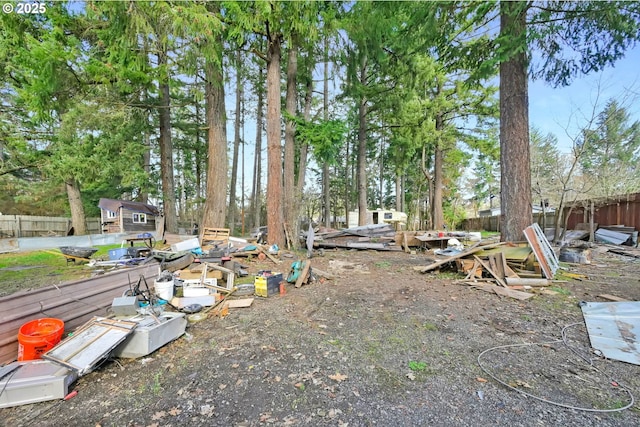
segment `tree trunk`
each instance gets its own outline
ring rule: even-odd
[[[324,225],[328,228],[332,226],[331,221],[331,211],[330,206],[331,202],[330,195],[330,170],[329,163],[325,161],[322,166],[322,197],[323,203],[322,212],[322,216],[324,220]]]
[[[330,180],[329,176],[330,172],[328,161],[324,161],[322,167],[322,196],[323,204],[322,216],[324,220],[324,224],[327,228],[331,227],[330,190],[329,188]],[[328,42],[328,38],[325,35],[324,46],[323,89],[323,117],[326,122],[329,116],[328,104],[329,100],[329,66],[328,51],[329,47]],[[346,214],[348,218],[348,212]]]
[[[395,205],[395,210],[398,211],[404,211],[403,202],[404,200],[402,186],[402,181],[401,176],[400,174],[396,174],[395,185],[395,192],[396,196]]]
[[[79,184],[76,179],[71,178],[65,181],[65,185],[69,203],[71,216],[71,222],[75,235],[86,235],[87,233],[86,219],[83,205],[81,195]]]
[[[203,146],[201,146],[201,138],[199,132],[196,135],[196,144],[197,146],[195,156],[195,168],[196,177],[195,175],[196,195],[196,202],[193,207],[194,211],[198,213],[202,213],[200,209],[202,204],[203,196],[203,184],[202,179],[204,175],[204,163],[205,159],[203,153]],[[198,127],[202,126],[201,123],[198,123]]]
[[[241,135],[240,136],[241,122],[241,103],[243,94],[241,76],[241,53],[239,48],[236,52],[236,93],[235,112],[234,135],[234,140],[232,158],[232,167],[229,194],[228,223],[231,230],[235,230],[236,223],[237,199],[236,192],[238,171],[239,151]]]
[[[300,146],[297,183],[296,193],[301,197],[303,194],[305,186],[308,151],[308,146],[307,142],[302,142]],[[313,81],[311,77],[307,81],[306,87],[304,108],[303,117],[305,122],[309,122],[311,117],[311,113],[313,90]]]
[[[283,224],[284,220],[283,209],[283,188],[281,126],[281,102],[280,69],[281,42],[279,36],[275,34],[269,41],[267,56],[267,112],[266,116],[267,124],[267,192],[266,196],[268,237],[268,243],[284,247],[285,240]]]
[[[432,199],[432,211],[433,229],[440,230],[444,228],[443,197],[443,174],[444,152],[439,143],[437,143],[434,152],[433,188]]]
[[[379,167],[378,173],[379,175],[379,186],[378,190],[379,192],[379,209],[386,209],[383,196],[384,192],[384,154],[383,156],[384,150],[384,139],[381,135],[380,137],[379,160],[378,168]]]
[[[207,101],[206,106],[206,118],[208,129],[208,154],[207,185],[201,230],[205,227],[224,227],[225,223],[227,192],[227,150],[225,97],[221,53],[218,62],[211,60],[205,64],[205,93]]]
[[[366,148],[367,142],[367,101],[365,95],[360,95],[358,110],[358,141],[357,164],[358,207],[359,211],[358,226],[366,225],[367,219],[367,184],[366,165],[367,161],[366,156],[367,152]],[[359,81],[360,85],[364,87],[366,83],[367,68],[366,63],[366,58],[363,58],[361,63]]]
[[[529,134],[527,61],[526,52],[519,52],[500,64],[500,127],[501,199],[501,214],[500,221],[502,241],[519,241],[524,240],[523,230],[532,223]],[[501,34],[514,38],[521,38],[526,32],[526,11],[519,2],[509,2],[505,1],[500,3],[501,25]]]
[[[427,156],[426,147],[427,146],[423,145],[421,155],[421,169],[425,178],[428,188],[428,193],[425,200],[427,205],[424,210],[424,212],[428,217],[423,220],[427,227],[427,228],[434,229],[432,220],[432,208],[433,204],[434,184],[433,186],[434,181],[428,168],[427,161]]]
[[[171,130],[170,93],[168,72],[166,70],[161,72],[161,76],[159,82],[160,93],[159,102],[159,136],[163,206],[165,221],[165,231],[172,233],[178,233],[174,176],[173,153]],[[167,67],[167,55],[165,51],[158,54],[158,68],[162,69]]]
[[[351,148],[351,144],[347,139],[345,146],[344,173],[344,206],[346,226],[349,227],[349,214],[351,207],[351,196],[352,184],[355,180],[354,177],[353,162],[350,161],[350,157],[352,154]]]
[[[284,168],[284,201],[284,214],[285,226],[288,236],[287,246],[295,250],[298,246],[298,207],[296,202],[298,194],[295,185],[295,124],[293,120],[286,120],[285,125]],[[287,76],[286,101],[286,107],[287,113],[291,116],[297,115],[297,91],[296,86],[297,64],[297,45],[294,41],[290,47],[288,53]]]
[[[195,171],[196,193],[196,202],[193,208],[198,214],[201,213],[200,209],[203,198],[202,183],[204,157],[201,142],[201,130],[202,126],[201,119],[201,110],[200,101],[195,101],[195,119],[196,123],[195,138]],[[198,83],[197,72],[196,74],[195,82]],[[192,210],[192,216],[195,214]]]
[[[261,214],[261,187],[262,159],[261,155],[262,149],[262,135],[263,119],[264,97],[264,86],[260,86],[256,88],[257,93],[256,130],[256,135],[254,157],[254,170],[252,194],[251,200],[252,206],[251,208],[254,228],[262,225]],[[263,76],[263,68],[259,66],[258,80],[262,82]]]
[[[143,168],[146,174],[150,174],[151,152],[151,141],[150,134],[145,131],[143,135],[144,152],[143,153]],[[145,185],[140,193],[140,202],[144,203],[148,203],[149,199],[149,194]]]

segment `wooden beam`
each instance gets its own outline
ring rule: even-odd
[[[505,279],[507,285],[512,286],[523,286],[540,287],[549,286],[553,283],[550,280],[541,278],[514,278],[508,277]]]
[[[311,265],[310,261],[306,261],[302,270],[299,277],[297,279],[295,283],[295,288],[297,288],[301,287],[303,283],[307,282],[307,277],[309,274],[309,272]]]
[[[478,257],[474,255],[474,259],[476,259],[478,263],[483,266],[484,269],[495,278],[498,284],[505,288],[507,287],[506,283],[504,283],[503,279],[499,277],[497,273],[492,270],[485,262]]]
[[[503,242],[497,243],[480,247],[475,245],[472,247],[456,255],[451,256],[446,259],[433,263],[425,267],[419,267],[417,266],[412,269],[424,273],[435,269],[459,258],[463,258],[471,255],[482,250],[506,244]]]

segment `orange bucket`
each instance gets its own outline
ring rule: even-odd
[[[41,318],[26,323],[20,327],[18,335],[18,361],[41,359],[41,355],[51,349],[60,342],[64,331],[64,323],[62,320],[53,318]]]

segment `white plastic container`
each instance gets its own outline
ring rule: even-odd
[[[190,238],[192,239],[185,240],[171,245],[171,247],[172,251],[176,252],[189,250],[196,249],[200,247],[200,244],[198,238]]]
[[[169,302],[174,295],[174,281],[172,280],[170,281],[154,281],[155,294],[160,298]]]

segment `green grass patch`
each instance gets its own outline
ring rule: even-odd
[[[388,261],[379,261],[374,264],[377,268],[384,269],[388,269],[391,265],[392,264]]]
[[[449,279],[453,280],[455,279],[459,279],[465,276],[465,275],[458,272],[450,271],[442,271],[444,272],[439,272],[437,273],[437,277],[441,279]]]
[[[436,331],[438,330],[438,326],[434,323],[430,322],[425,322],[422,324],[422,328],[428,331]]]
[[[426,362],[416,361],[410,361],[408,365],[410,370],[414,372],[422,372],[426,370],[428,366]]]
[[[561,295],[567,296],[571,295],[571,292],[568,290],[561,287],[555,286],[547,288],[551,291],[552,291],[556,292]]]
[[[53,284],[57,284],[89,277],[90,272],[84,261],[69,262],[57,248],[52,249],[13,253],[0,254],[0,296],[9,295],[21,290],[33,289]],[[99,250],[90,258],[95,259],[108,259],[108,250],[116,248],[120,248],[120,243],[102,246],[93,246]]]

